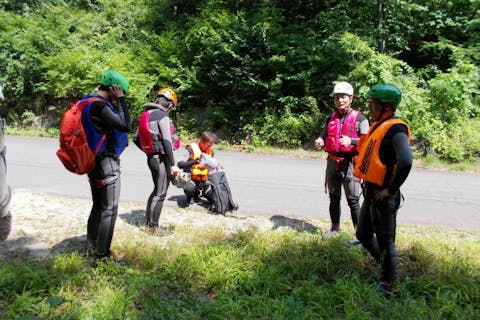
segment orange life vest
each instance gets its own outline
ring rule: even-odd
[[[198,163],[191,166],[191,179],[194,181],[206,181],[208,178],[208,172],[209,172],[208,168],[203,168],[202,164]],[[196,160],[201,158],[202,152],[198,144],[196,143],[192,143],[187,145],[187,147],[189,146],[192,152],[191,156],[192,160]],[[209,149],[204,152],[205,153],[210,156],[212,155],[212,151],[213,150]]]
[[[380,160],[380,150],[381,144],[388,130],[395,124],[402,124],[406,126],[408,131],[408,139],[410,143],[410,128],[403,120],[396,118],[387,120],[380,124],[377,122],[373,123],[370,128],[369,133],[365,136],[361,136],[358,144],[359,154],[354,160],[354,175],[359,178],[379,186],[383,186],[386,173],[386,165]]]

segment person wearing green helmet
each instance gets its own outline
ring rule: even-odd
[[[390,292],[395,279],[398,260],[398,253],[395,245],[396,225],[396,216],[403,200],[400,188],[406,180],[412,167],[413,159],[410,147],[410,127],[402,120],[395,116],[395,112],[402,98],[402,93],[397,87],[391,84],[376,84],[368,91],[368,102],[371,118],[375,121],[371,126],[367,136],[361,138],[359,142],[359,153],[354,162],[354,175],[364,181],[363,195],[364,199],[361,209],[356,234],[358,239],[382,267],[382,274],[379,286],[380,290],[384,293]]]
[[[99,82],[99,84],[105,87],[106,88],[116,85],[120,87],[124,93],[128,92],[129,85],[129,81],[121,74],[115,71],[111,70],[109,70],[103,74]]]
[[[95,259],[101,259],[111,257],[110,248],[117,216],[120,191],[120,155],[129,143],[127,134],[131,129],[131,123],[129,111],[125,98],[125,94],[128,90],[129,82],[123,75],[111,70],[104,73],[99,82],[98,90],[82,98],[94,97],[101,98],[86,105],[82,112],[82,122],[90,147],[93,151],[97,145],[102,144],[95,159],[95,167],[88,175],[91,191],[93,204],[87,224],[87,246],[94,251]]]

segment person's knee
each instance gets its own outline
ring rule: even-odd
[[[331,202],[340,202],[341,196],[337,194],[333,193],[329,193],[329,198]]]
[[[354,233],[356,233],[356,237],[360,242],[364,242],[368,240],[368,236],[363,232],[359,229],[357,228],[356,232]]]
[[[367,230],[361,226],[358,226],[355,232],[356,236],[357,239],[363,243],[369,241],[374,237],[373,232]]]
[[[350,208],[359,209],[360,209],[360,202],[358,197],[348,197],[347,200],[347,202]]]
[[[154,204],[155,204],[159,202],[163,202],[166,198],[166,193],[162,193],[158,194],[155,194],[151,199],[151,203]]]
[[[190,183],[186,185],[185,185],[183,189],[185,194],[188,195],[192,195],[194,194],[196,189],[196,185],[194,183]]]
[[[379,245],[383,251],[390,253],[396,252],[395,240],[392,234],[379,233],[377,236],[378,241]]]
[[[116,215],[116,211],[113,209],[104,209],[101,214],[101,218],[102,220],[106,220],[110,219],[114,216]]]

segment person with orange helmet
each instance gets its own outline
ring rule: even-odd
[[[357,153],[357,144],[361,135],[365,135],[368,131],[369,127],[368,121],[360,111],[354,110],[351,106],[353,101],[354,91],[352,85],[347,82],[340,82],[335,85],[333,92],[333,98],[336,109],[330,116],[319,138],[315,140],[315,147],[320,150],[322,148],[328,153],[325,177],[325,184],[327,188],[330,201],[329,210],[331,221],[331,226],[329,232],[324,236],[329,238],[337,234],[340,229],[340,221],[341,207],[340,207],[342,187],[343,187],[351,213],[351,217],[354,228],[356,228],[357,220],[360,210],[360,181],[353,176],[353,168],[352,159]],[[353,239],[352,243],[359,243]]]
[[[171,234],[169,230],[159,226],[159,220],[168,189],[172,176],[176,176],[180,171],[176,165],[173,151],[177,141],[175,141],[176,134],[172,128],[172,123],[169,116],[170,111],[177,105],[178,101],[176,93],[171,88],[162,88],[157,93],[157,99],[155,103],[148,103],[144,106],[144,110],[140,116],[137,130],[134,136],[134,142],[147,156],[147,163],[151,173],[154,185],[153,190],[148,198],[146,210],[146,225],[150,232],[156,235],[163,236]]]

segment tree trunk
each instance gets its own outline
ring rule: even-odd
[[[378,23],[377,27],[378,35],[379,47],[379,51],[384,54],[386,47],[386,43],[384,26],[385,10],[385,5],[384,0],[377,0],[377,15]]]

